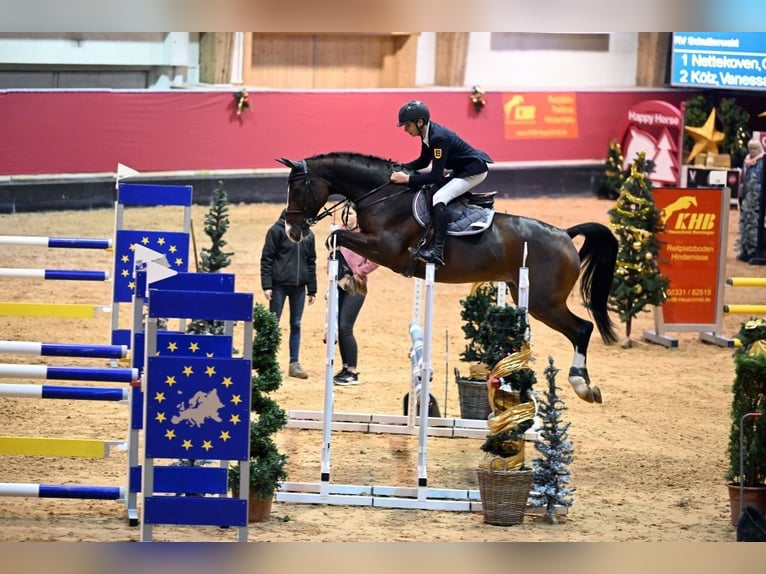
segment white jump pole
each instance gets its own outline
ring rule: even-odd
[[[431,351],[433,324],[433,309],[435,274],[435,267],[433,263],[427,263],[425,273],[425,313],[424,330],[423,361],[421,374],[420,397],[420,414],[418,461],[418,500],[425,500],[427,496],[427,454],[428,420],[430,388]]]
[[[326,313],[327,332],[326,337],[325,380],[323,429],[322,457],[320,483],[320,497],[327,497],[330,493],[330,473],[331,467],[330,450],[334,403],[334,361],[338,308],[338,294],[337,290],[338,272],[337,245],[333,236],[332,256],[329,261],[328,268],[328,295]],[[331,232],[335,230],[334,224],[331,228]]]
[[[518,306],[524,309],[527,322],[527,328],[525,334],[525,339],[529,342],[531,335],[528,323],[529,287],[529,270],[526,266],[526,262],[528,254],[528,243],[524,242],[522,264],[519,271],[519,283]]]
[[[415,278],[414,283],[413,306],[413,311],[410,326],[410,332],[413,343],[410,349],[411,359],[412,362],[412,355],[416,352],[415,341],[412,336],[413,325],[420,325],[421,314],[422,280],[419,278]],[[414,428],[416,413],[417,398],[418,386],[417,375],[415,371],[415,365],[413,362],[412,366],[410,391],[408,395],[408,421],[407,423],[410,428]],[[419,349],[422,349],[422,344],[419,344]]]

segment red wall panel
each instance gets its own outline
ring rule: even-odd
[[[158,92],[82,91],[0,92],[0,175],[114,172],[118,161],[140,171],[155,171],[280,168],[274,159],[281,156],[298,159],[319,153],[334,151],[356,151],[407,161],[418,155],[420,143],[395,126],[399,106],[410,98],[422,99],[431,107],[433,120],[447,125],[477,147],[484,149],[498,162],[585,160],[605,159],[610,138],[622,136],[617,132],[629,108],[642,100],[661,99],[677,106],[690,95],[680,91],[577,92],[578,137],[569,139],[505,140],[501,92],[486,93],[487,106],[477,114],[470,101],[469,91],[426,91],[333,92],[259,91],[250,92],[250,109],[237,116],[233,91],[176,91]]]

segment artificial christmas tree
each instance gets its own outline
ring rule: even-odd
[[[209,210],[205,218],[204,232],[211,240],[211,248],[201,248],[200,255],[201,261],[200,272],[215,273],[230,265],[233,252],[224,252],[223,249],[227,244],[223,237],[229,227],[228,207],[229,203],[227,194],[222,183],[219,179],[218,186],[214,189]],[[224,321],[194,320],[187,327],[187,333],[200,334],[224,334]]]
[[[618,251],[616,267],[608,303],[609,310],[616,312],[626,325],[626,338],[622,343],[623,348],[632,347],[631,334],[632,319],[649,306],[661,305],[667,298],[668,279],[660,272],[658,261],[660,245],[656,234],[663,229],[661,215],[654,202],[651,191],[653,185],[646,175],[646,162],[645,153],[641,152],[632,165],[630,175],[623,184],[615,207],[609,211],[611,227],[618,236]]]
[[[538,406],[538,415],[543,424],[538,432],[539,437],[535,444],[535,448],[542,456],[532,459],[534,474],[532,490],[530,494],[530,506],[544,508],[545,521],[552,524],[563,522],[566,515],[566,509],[572,505],[573,500],[572,495],[575,489],[567,486],[570,482],[570,471],[568,466],[573,460],[573,445],[568,439],[568,430],[571,424],[562,422],[562,413],[567,410],[563,400],[558,397],[556,379],[559,370],[554,367],[553,358],[549,356],[549,364],[544,373],[549,386]]]
[[[604,199],[615,199],[619,196],[619,192],[625,179],[623,168],[624,159],[620,143],[614,138],[610,143],[606,163],[605,170],[599,182],[597,193],[598,197]]]

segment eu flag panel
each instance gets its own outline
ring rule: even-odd
[[[146,397],[145,441],[147,458],[172,458],[226,460],[246,460],[248,456],[251,373],[251,361],[242,359],[175,357],[158,356],[149,358]]]
[[[170,331],[158,331],[157,336],[156,349],[158,355],[165,356],[217,357],[226,358],[231,357],[233,352],[233,336],[219,335],[213,336],[209,335],[187,334]],[[133,360],[132,367],[142,369],[144,365],[144,332],[138,332],[134,334],[133,351]]]
[[[116,235],[114,281],[114,302],[131,302],[133,293],[135,292],[134,263],[133,253],[137,244],[165,255],[170,268],[178,272],[188,272],[189,256],[189,234],[181,232],[147,231],[141,230],[117,230]]]

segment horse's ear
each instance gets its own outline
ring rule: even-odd
[[[292,169],[296,167],[296,162],[286,158],[277,158],[276,161]]]

